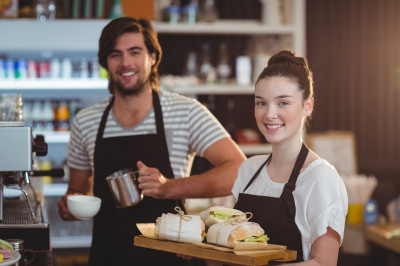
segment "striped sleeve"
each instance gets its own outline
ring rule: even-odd
[[[192,151],[201,156],[203,156],[206,149],[211,145],[217,141],[221,139],[227,137],[231,137],[225,129],[210,111],[203,105],[196,101],[189,109],[188,120],[189,140]]]
[[[68,151],[67,162],[70,167],[82,170],[93,169],[93,160],[95,144],[98,128],[100,123],[101,117],[108,102],[108,99],[106,99],[91,107],[81,110],[76,116],[73,121],[71,129],[69,145],[68,146]]]

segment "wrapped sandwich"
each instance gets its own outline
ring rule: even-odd
[[[156,223],[155,231],[155,236],[160,239],[170,240],[180,242],[193,243],[197,244],[201,243],[204,239],[205,233],[205,226],[204,222],[199,215],[185,215],[178,206],[174,209],[179,213],[177,214],[162,214],[162,216],[157,218]]]
[[[229,222],[218,223],[211,226],[210,227],[207,232],[207,243],[214,244],[231,248],[244,250],[245,249],[251,250],[254,249],[263,249],[268,244],[267,242],[269,239],[263,230],[258,223],[250,222],[231,222],[227,221]]]
[[[220,206],[214,206],[200,213],[200,215],[205,222],[206,229],[207,228],[208,228],[212,225],[218,223],[224,222],[231,219],[235,219],[241,221],[246,221],[246,214],[239,210],[238,210],[231,208]]]

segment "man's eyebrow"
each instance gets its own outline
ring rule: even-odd
[[[128,50],[128,51],[137,50],[143,50],[143,48],[139,46],[132,46],[134,47],[130,47]]]
[[[143,50],[143,48],[139,46],[134,46],[129,48],[128,47],[128,51],[137,50]],[[114,53],[115,52],[121,52],[121,51],[117,49],[114,49],[110,52]]]

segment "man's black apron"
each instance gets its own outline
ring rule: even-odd
[[[288,182],[285,185],[280,198],[247,194],[244,193],[253,182],[268,162],[272,157],[272,153],[269,157],[261,166],[254,175],[245,188],[242,193],[239,194],[238,200],[234,207],[244,212],[251,212],[253,216],[250,221],[259,223],[270,239],[268,242],[273,244],[286,245],[288,249],[295,250],[297,251],[297,261],[303,261],[303,254],[301,234],[295,222],[295,217],[296,209],[293,194],[298,176],[308,154],[308,148],[303,144],[295,164]]]
[[[114,101],[113,97],[103,114],[97,135],[94,156],[94,194],[102,199],[100,211],[94,218],[92,247],[90,253],[90,265],[96,266],[103,265],[184,265],[184,260],[177,258],[176,254],[137,247],[133,246],[134,236],[141,235],[135,223],[154,223],[158,217],[165,213],[175,213],[174,208],[177,202],[183,211],[182,201],[170,200],[159,200],[146,196],[138,205],[121,209],[117,208],[106,180],[107,176],[119,170],[130,168],[136,171],[138,159],[149,166],[158,168],[163,175],[168,178],[174,177],[169,158],[169,154],[165,134],[161,107],[158,94],[153,90],[153,105],[157,130],[157,134],[139,135],[121,137],[103,138],[104,131],[108,115]]]

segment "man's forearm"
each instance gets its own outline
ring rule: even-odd
[[[183,178],[174,179],[166,184],[168,192],[167,195],[168,198],[178,198],[182,199],[187,198],[206,198],[230,195],[232,187],[236,179],[241,160],[240,162],[234,161],[223,163],[201,174]]]

